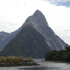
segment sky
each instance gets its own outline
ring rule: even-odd
[[[9,33],[14,31],[18,29],[18,28],[22,26],[23,22],[24,23],[28,16],[31,16],[37,9],[41,11],[45,16],[49,26],[52,28],[55,33],[56,34],[67,43],[70,45],[70,0],[0,0],[0,31],[2,31],[9,32]]]

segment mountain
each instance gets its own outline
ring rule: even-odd
[[[0,32],[0,50],[2,50],[9,41],[10,41],[20,32],[21,28],[19,28],[19,29],[11,33],[3,32],[5,31]]]
[[[12,55],[17,56],[29,57],[38,58],[44,58],[44,55],[48,52],[52,50],[63,50],[66,48],[64,47],[68,45],[67,44],[55,34],[53,30],[49,27],[48,22],[47,22],[45,17],[41,11],[38,10],[37,9],[33,15],[28,17],[25,22],[22,26],[20,30],[13,39],[9,42],[8,43],[0,53],[0,56],[8,56]]]
[[[45,39],[40,33],[36,31],[32,26],[28,25],[24,27],[16,37],[6,45],[6,47],[3,49],[3,51],[0,53],[1,57],[3,54],[4,56],[9,56],[12,55],[12,56],[24,56],[24,57],[30,57],[30,56],[34,58],[43,58],[45,53],[45,54],[50,51],[50,50],[49,46],[46,44]],[[44,49],[43,49],[44,48]],[[1,55],[2,54],[2,55]]]
[[[5,44],[6,46],[7,41],[5,41],[8,37],[10,34],[2,31],[1,33],[0,31],[0,51],[2,49]]]
[[[48,22],[47,22],[45,17],[41,11],[38,10],[37,9],[33,15],[28,17],[27,20],[26,20],[24,25],[30,24],[33,28],[34,27],[41,35],[42,33],[42,35],[45,39],[47,44],[49,45],[52,50],[64,50],[66,48],[64,47],[68,45],[67,44],[55,34],[53,30],[49,27]]]

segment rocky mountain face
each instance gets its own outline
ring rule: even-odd
[[[1,33],[0,31],[0,50],[2,50],[9,41],[10,41],[20,32],[21,28],[19,28],[19,29],[11,33],[7,33],[2,31]]]
[[[49,26],[44,15],[43,15],[41,11],[37,10],[36,10],[34,14],[31,16],[26,19],[28,20],[26,20],[24,25],[30,24],[30,26],[31,24],[33,28],[34,27],[41,35],[42,33],[42,35],[45,39],[47,44],[49,45],[52,50],[62,50],[60,49],[64,50],[66,48],[64,47],[68,45],[67,44],[57,36],[54,32]]]
[[[1,56],[8,56],[12,55],[17,56],[29,57],[38,58],[44,58],[44,55],[48,52],[52,50],[63,50],[66,48],[64,47],[68,45],[56,35],[53,30],[49,27],[48,22],[47,22],[45,17],[41,11],[38,10],[37,9],[33,15],[28,17],[25,22],[22,26],[20,30],[15,33],[14,31],[13,34],[14,36],[16,33],[16,37],[15,35],[12,40],[10,39],[12,41],[8,42],[8,43],[0,53]]]
[[[7,42],[6,39],[10,34],[2,31],[1,33],[0,31],[0,51],[2,49],[4,45],[6,45]]]

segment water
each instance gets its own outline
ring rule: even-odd
[[[62,63],[52,62],[46,62],[42,59],[37,59],[33,60],[35,61],[39,64],[41,65],[33,66],[22,66],[10,67],[0,67],[0,70],[70,70],[70,64],[66,63]]]

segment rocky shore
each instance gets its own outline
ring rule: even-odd
[[[39,65],[37,63],[33,62],[22,62],[18,63],[0,63],[0,67],[7,66],[28,66]]]
[[[25,59],[21,57],[14,57],[10,56],[8,57],[0,57],[0,67],[9,66],[26,66],[39,65],[35,62],[34,62],[32,58],[25,58]]]

